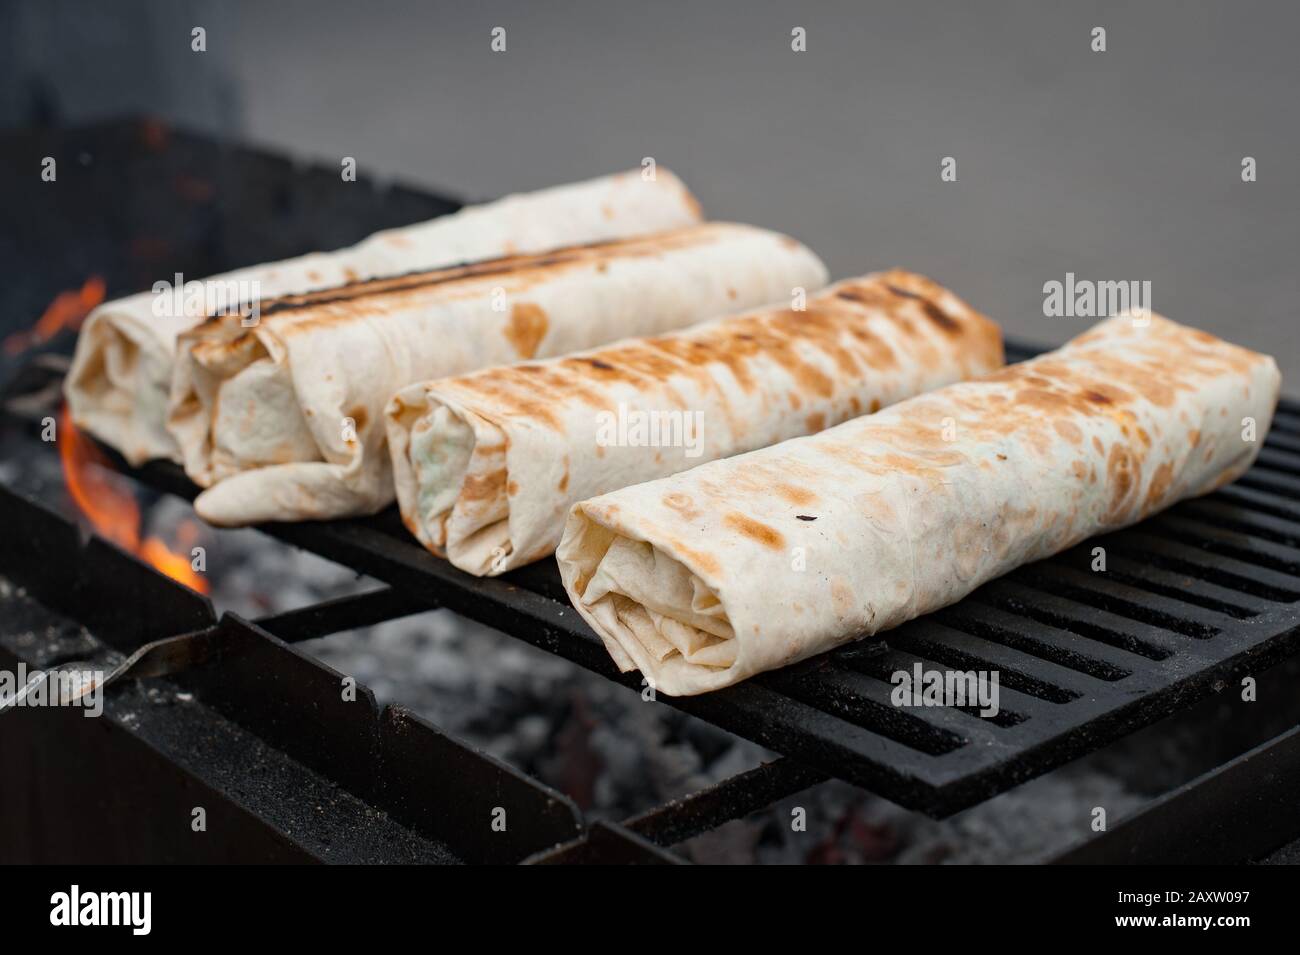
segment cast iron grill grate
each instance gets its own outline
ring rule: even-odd
[[[1105,745],[1293,652],[1300,629],[1300,436],[1300,405],[1284,401],[1258,463],[1241,481],[1206,498],[1184,503],[1135,527],[1094,540],[994,581],[955,605],[887,633],[704,697],[658,699],[783,754],[806,767],[855,783],[907,807],[942,818]],[[544,561],[497,579],[475,579],[422,550],[391,510],[372,519],[264,526],[265,532],[382,580],[394,589],[348,611],[370,621],[441,605],[631,686],[641,688],[640,674],[618,674],[599,641],[568,603],[552,561]],[[997,670],[1000,678],[1000,713],[984,719],[973,708],[895,707],[890,674],[919,664],[925,669]],[[164,491],[190,496],[195,490],[175,466],[152,463],[136,475]],[[317,633],[308,614],[283,621],[295,635]],[[1106,572],[1091,571],[1095,546],[1106,548]],[[1013,346],[1009,357],[1021,359],[1033,350]]]

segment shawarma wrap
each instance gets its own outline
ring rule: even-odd
[[[1281,382],[1274,360],[1155,315],[1110,318],[1057,351],[970,382],[957,383],[822,432],[579,503],[571,512],[557,555],[566,592],[623,670],[639,668],[657,689],[675,696],[707,692],[895,626],[960,599],[994,577],[1234,480],[1253,463],[1270,426]]]
[[[792,288],[820,289],[827,277],[820,259],[794,239],[750,226],[714,223],[638,238],[352,285],[337,290],[281,299],[247,329],[236,315],[213,319],[180,337],[168,422],[191,479],[210,489],[198,497],[195,508],[207,521],[225,525],[371,514],[395,499],[382,412],[393,393],[411,383],[519,360],[563,354],[633,335],[656,334],[791,295]]]
[[[65,391],[74,424],[120,451],[129,462],[137,465],[153,457],[180,460],[179,450],[164,424],[177,337],[211,313],[236,307],[253,288],[261,300],[375,277],[521,253],[535,253],[562,246],[610,240],[678,228],[700,221],[699,205],[683,184],[669,171],[660,167],[654,180],[646,181],[637,170],[505,198],[412,226],[379,232],[350,248],[251,267],[211,277],[193,289],[168,290],[174,294],[142,293],[101,305],[89,316],[80,334]]]
[[[563,358],[505,366],[410,386],[396,394],[385,412],[397,496],[404,522],[425,546],[471,574],[495,575],[553,553],[571,505],[587,498],[825,428],[916,394],[1001,367],[1003,357],[999,327],[945,289],[914,273],[896,270],[841,282],[808,300],[804,310],[776,307],[714,321],[666,336],[628,340]]]

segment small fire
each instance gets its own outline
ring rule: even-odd
[[[7,354],[14,355],[50,340],[62,329],[77,330],[90,311],[104,301],[106,289],[104,280],[98,276],[90,276],[80,290],[60,292],[50,304],[34,326],[30,329],[14,333],[4,339],[3,346]]]
[[[59,449],[65,481],[71,498],[96,532],[125,550],[141,557],[161,572],[201,593],[209,592],[208,581],[193,568],[187,555],[199,535],[198,525],[191,521],[183,522],[178,529],[177,540],[180,552],[175,551],[160,538],[153,536],[141,539],[141,513],[134,494],[122,484],[101,452],[74,427],[66,406],[61,413]]]

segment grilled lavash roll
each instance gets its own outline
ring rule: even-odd
[[[507,366],[410,386],[395,395],[386,412],[396,491],[404,522],[426,547],[474,575],[494,575],[554,553],[571,505],[589,497],[812,432],[959,379],[981,375],[1003,366],[1000,328],[945,289],[917,274],[897,270],[840,282],[808,301],[805,310],[774,307],[706,323],[665,337],[634,339],[558,359]]]
[[[179,458],[179,450],[164,425],[177,336],[223,305],[256,281],[262,300],[368,278],[520,253],[535,253],[562,246],[603,241],[683,227],[701,220],[699,205],[673,173],[659,167],[655,181],[644,181],[639,170],[509,197],[412,226],[379,232],[351,248],[242,269],[206,279],[202,295],[185,295],[180,310],[150,291],[104,304],[90,315],[80,335],[65,390],[74,424],[120,451],[129,462],[137,465],[150,458]]]
[[[181,336],[169,420],[191,478],[210,489],[196,500],[197,513],[215,524],[234,525],[271,520],[300,520],[372,513],[395,499],[382,412],[395,391],[411,383],[523,359],[563,354],[628,336],[662,332],[790,295],[792,287],[820,288],[827,278],[824,266],[810,250],[786,236],[749,226],[713,223],[656,235],[348,286],[333,293],[314,293],[264,309],[256,327],[242,328],[238,315],[214,319]]]
[[[656,688],[676,696],[710,691],[903,623],[960,599],[994,577],[1234,480],[1254,462],[1272,419],[1281,380],[1274,360],[1159,317],[1107,319],[1059,350],[971,382],[957,383],[822,432],[586,501],[574,506],[557,553],[561,575],[571,600],[623,670],[639,668]]]

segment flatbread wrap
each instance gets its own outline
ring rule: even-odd
[[[586,498],[819,430],[927,390],[1003,366],[1000,328],[947,290],[917,274],[896,270],[840,282],[811,298],[798,310],[782,305],[708,322],[667,336],[636,339],[546,361],[521,363],[413,385],[398,392],[386,408],[386,421],[397,496],[404,522],[426,547],[474,575],[495,575],[552,554],[572,505]]]
[[[539,252],[562,246],[603,241],[683,227],[701,220],[698,203],[676,176],[660,166],[654,180],[643,180],[639,170],[513,196],[412,226],[379,232],[350,248],[241,269],[206,279],[199,289],[168,290],[177,294],[142,293],[103,304],[90,314],[81,332],[64,390],[74,424],[115,448],[134,466],[154,457],[180,460],[179,449],[166,428],[166,407],[172,377],[176,337],[215,311],[239,304],[254,293],[262,300],[363,279],[519,253]]]
[[[792,288],[818,289],[827,281],[824,265],[808,248],[783,235],[749,226],[711,223],[655,235],[350,285],[337,290],[283,299],[264,310],[256,327],[244,328],[238,315],[212,319],[180,337],[168,420],[190,478],[209,489],[195,501],[199,516],[220,525],[327,518],[372,513],[395,499],[382,412],[393,393],[411,383],[519,360],[563,354],[629,336],[659,333],[791,295]]]
[[[1054,352],[969,382],[957,383],[818,433],[588,500],[574,506],[556,555],[568,596],[623,670],[639,668],[653,686],[670,695],[702,694],[883,630],[959,600],[982,584],[1023,564],[1052,555],[1098,533],[1124,527],[1182,499],[1208,493],[1240,476],[1255,460],[1273,417],[1281,380],[1273,359],[1148,313],[1110,318]]]

